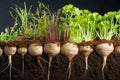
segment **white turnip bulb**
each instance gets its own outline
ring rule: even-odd
[[[28,53],[33,56],[36,57],[37,57],[38,62],[42,70],[43,71],[41,75],[44,73],[44,70],[39,58],[40,58],[43,52],[43,46],[39,43],[31,43],[28,48]]]
[[[3,71],[2,69],[2,73],[4,71],[10,66],[10,72],[9,77],[10,75],[10,80],[11,80],[11,74],[12,62],[12,56],[16,53],[16,49],[18,49],[14,46],[5,46],[4,48],[4,52],[8,57],[8,65]]]
[[[84,68],[86,68],[85,72],[85,76],[87,72],[89,67],[88,62],[88,56],[93,52],[93,48],[89,45],[85,45],[87,46],[80,46],[79,49],[80,52],[83,53],[83,54],[85,58],[85,63],[86,67]]]
[[[18,47],[17,49],[17,53],[21,55],[22,57],[22,75],[24,75],[24,56],[27,52],[27,47]]]
[[[97,52],[103,59],[102,72],[103,80],[104,78],[104,67],[106,66],[106,62],[107,58],[110,54],[111,53],[113,52],[114,48],[113,44],[111,43],[103,43],[96,45],[96,48],[95,48]]]
[[[48,70],[48,75],[47,76],[48,80],[49,80],[50,72],[50,68],[52,60],[52,58],[60,53],[60,43],[59,42],[55,42],[53,43],[45,43],[44,47],[44,51],[49,57]]]
[[[67,57],[69,61],[69,64],[67,69],[66,76],[68,73],[68,80],[70,78],[71,72],[71,62],[74,57],[78,54],[78,49],[79,51],[77,44],[68,42],[64,44],[63,44],[61,48],[61,53]]]

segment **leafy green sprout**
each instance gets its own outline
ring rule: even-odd
[[[72,21],[71,26],[73,26],[70,30],[70,41],[78,43],[82,42],[84,38],[83,39],[82,27],[78,24],[80,23],[74,22],[73,23]]]
[[[47,37],[45,37],[49,40],[47,41],[53,42],[60,41],[61,31],[59,29],[59,22],[58,24],[59,21],[60,9],[55,12],[50,14],[52,15],[51,18],[51,25],[48,29]]]
[[[11,10],[10,13],[13,19],[15,19],[15,16],[19,17],[18,18],[17,21],[19,28],[18,34],[23,36],[27,38],[31,35],[33,34],[31,32],[33,31],[31,27],[30,28],[28,24],[29,22],[29,16],[31,11],[31,7],[32,7],[31,5],[28,11],[27,10],[26,4],[24,1],[24,9],[23,9],[18,6],[16,6],[15,10],[13,7],[12,9],[16,14],[14,17],[14,15]]]
[[[96,12],[92,13],[87,10],[84,10],[82,11],[81,9],[81,12],[82,14],[76,17],[76,22],[78,22],[78,23],[81,27],[82,29],[81,30],[84,42],[85,41],[91,41],[95,39],[97,35],[96,36],[95,27],[96,25],[101,18],[101,16],[97,13]],[[85,11],[86,11],[88,12],[86,13]],[[84,14],[83,15],[83,13],[84,13]]]
[[[67,35],[68,37],[69,35],[70,41],[79,43],[83,41],[90,41],[95,39],[97,35],[95,29],[96,24],[99,22],[102,17],[101,15],[95,12],[96,13],[93,13],[87,10],[80,10],[72,5],[70,4],[65,6],[64,6],[62,10],[63,15],[64,13],[63,17],[60,17],[60,19],[63,23],[63,26],[60,26],[60,29],[64,31]]]
[[[60,32],[59,33],[58,29],[57,25],[58,27],[58,22],[60,11],[60,10],[57,11],[53,13],[51,12],[48,6],[44,5],[44,4],[39,2],[39,5],[35,13],[36,14],[31,14],[31,18],[33,25],[37,27],[38,32],[37,35],[38,37],[43,38],[45,37],[47,41],[55,41],[59,40]]]
[[[116,21],[116,26],[118,26],[118,30],[116,35],[119,40],[120,38],[120,10],[118,10],[116,16],[115,15]]]
[[[5,31],[3,32],[1,32],[0,37],[0,41],[2,42],[15,41],[16,40],[18,36],[18,32],[16,28],[17,28],[17,23],[16,21],[13,27],[9,27],[5,28]]]
[[[49,8],[45,5],[42,3],[38,2],[39,4],[38,8],[37,8],[36,12],[31,14],[30,19],[32,20],[31,23],[31,24],[33,27],[36,26],[35,32],[36,31],[35,37],[45,37],[47,34],[47,30],[48,28],[52,23],[50,19],[51,14]]]
[[[76,22],[75,23],[75,18],[74,20],[75,16],[80,15],[80,11],[79,8],[77,8],[74,6],[70,4],[69,5],[65,5],[62,9],[62,14],[63,14],[60,18],[60,20],[63,24],[59,26],[59,30],[62,32],[63,30],[64,33],[63,38],[65,41],[66,37],[67,39],[68,37],[70,42],[74,42],[78,43],[82,41],[82,36],[81,29],[80,25]]]
[[[97,25],[96,27],[97,31],[96,31],[99,38],[102,39],[111,40],[112,37],[116,34],[118,26],[117,27],[114,17],[115,19],[116,12],[109,12],[105,14],[104,15],[100,21]]]

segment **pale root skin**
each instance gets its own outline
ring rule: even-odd
[[[41,44],[37,43],[31,43],[28,48],[28,51],[30,55],[35,56],[41,56],[43,52],[43,48]]]
[[[45,43],[44,48],[44,52],[48,54],[48,56],[54,57],[55,56],[59,54],[60,52],[60,43],[56,43],[58,42],[54,43]]]
[[[0,56],[2,56],[3,52],[2,48],[0,46]]]
[[[44,73],[44,69],[41,63],[39,58],[42,54],[43,52],[43,48],[41,44],[39,43],[31,43],[28,48],[28,53],[31,55],[35,57],[37,57],[38,62],[42,70],[42,74],[41,75],[45,74]]]
[[[14,46],[5,46],[4,48],[4,52],[8,57],[8,65],[4,70],[3,68],[2,72],[5,71],[9,66],[10,68],[10,74],[9,72],[10,80],[11,80],[11,74],[12,62],[12,57],[16,52],[17,48]]]
[[[103,44],[98,44],[95,49],[96,49],[97,52],[103,59],[102,72],[103,80],[104,78],[104,69],[106,65],[106,62],[107,58],[110,54],[111,53],[113,52],[114,48],[113,44],[111,43],[101,43]]]
[[[54,42],[56,43],[46,43],[44,46],[44,51],[49,57],[48,69],[48,73],[47,78],[49,80],[50,74],[50,68],[52,60],[52,58],[60,53],[60,43],[58,42]]]
[[[5,46],[4,49],[5,54],[8,55],[14,55],[16,52],[17,48],[13,46]]]
[[[79,51],[84,54],[85,59],[85,63],[86,67],[85,74],[86,75],[89,67],[88,62],[88,56],[93,52],[93,48],[92,47],[88,45],[89,46],[81,46],[79,47]]]
[[[21,55],[22,57],[22,77],[24,74],[24,56],[27,52],[27,47],[18,47],[17,49],[17,53]]]
[[[22,56],[24,56],[27,52],[27,47],[18,47],[17,49],[17,53],[21,55]]]
[[[71,75],[71,70],[72,62],[69,62],[69,63],[66,73],[66,78],[69,79]],[[68,74],[68,78],[67,76]]]
[[[73,58],[77,55],[79,50],[77,46],[77,44],[72,43],[68,42],[64,44],[63,44],[61,48],[61,53],[67,57],[69,61],[68,70],[67,68],[66,76],[68,73],[67,79],[69,79],[71,75],[71,63]]]
[[[115,48],[115,52],[119,54],[120,54],[120,46],[116,46]]]

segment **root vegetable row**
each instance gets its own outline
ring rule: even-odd
[[[10,71],[9,76],[10,74],[10,80],[11,80],[11,73],[12,61],[12,57],[16,52],[20,54],[21,55],[23,60],[22,63],[22,75],[24,75],[24,56],[27,52],[31,55],[35,57],[37,57],[39,65],[40,65],[43,72],[42,74],[44,74],[44,70],[42,64],[40,63],[40,59],[44,60],[45,61],[41,56],[44,50],[44,52],[49,56],[48,69],[48,73],[47,78],[48,80],[50,79],[49,75],[50,77],[50,68],[52,60],[52,58],[60,53],[61,50],[61,53],[67,57],[69,61],[68,69],[66,71],[66,79],[69,79],[72,72],[71,71],[71,64],[72,60],[79,52],[84,54],[86,67],[85,74],[87,74],[87,71],[89,67],[88,66],[88,56],[95,50],[90,46],[89,45],[83,46],[79,46],[75,43],[72,43],[68,42],[62,45],[58,42],[54,42],[56,43],[45,43],[43,47],[40,43],[31,43],[28,47],[27,49],[27,47],[23,47],[9,46],[5,46],[4,48],[4,52],[8,57],[8,62],[9,62],[7,67],[2,70],[1,72],[3,72],[9,67],[10,67]],[[95,46],[96,53],[97,52],[103,59],[102,74],[104,80],[104,67],[106,66],[106,62],[108,55],[114,51],[114,48],[113,43],[102,43]],[[120,53],[120,46],[116,46],[118,47],[115,47],[115,51],[119,53]],[[3,49],[1,47],[0,49],[0,55],[1,57],[3,53]]]

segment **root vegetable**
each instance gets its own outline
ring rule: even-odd
[[[114,48],[113,44],[111,43],[103,43],[96,45],[96,48],[95,48],[97,52],[103,59],[102,72],[103,80],[104,78],[104,67],[106,66],[106,62],[107,58],[110,54],[111,53],[113,52]]]
[[[28,50],[29,54],[35,57],[37,57],[38,62],[42,70],[43,71],[41,75],[44,73],[44,69],[40,61],[42,53],[43,53],[43,46],[39,43],[31,43],[28,48]],[[40,59],[39,60],[39,58],[40,58]]]
[[[11,74],[12,62],[12,57],[16,52],[16,47],[14,46],[5,46],[4,48],[4,52],[8,57],[8,65],[3,71],[2,69],[2,73],[4,71],[10,66],[10,72],[9,77],[10,75],[10,80],[11,80]]]
[[[17,49],[17,53],[21,55],[22,57],[22,75],[24,75],[24,56],[27,52],[27,47],[18,47]]]
[[[47,76],[48,80],[49,80],[50,72],[50,68],[52,60],[52,58],[60,53],[60,43],[58,42],[54,42],[56,43],[45,43],[44,47],[44,51],[49,57],[48,70],[48,75]]]
[[[120,46],[116,46],[115,48],[115,52],[119,54],[120,54]]]
[[[88,63],[88,56],[93,52],[93,48],[92,47],[88,45],[89,46],[81,46],[79,47],[79,51],[83,53],[84,54],[86,67],[85,74],[86,74],[89,66]]]
[[[0,46],[0,56],[2,56],[3,52],[2,48]]]
[[[63,44],[61,48],[61,53],[67,57],[69,61],[69,64],[67,69],[66,76],[68,73],[68,77],[67,77],[69,80],[71,73],[71,63],[73,58],[78,54],[78,49],[79,51],[77,44],[68,42],[64,44]]]
[[[37,43],[33,43],[29,45],[28,50],[29,54],[33,56],[41,56],[43,52],[43,48],[41,44]]]

